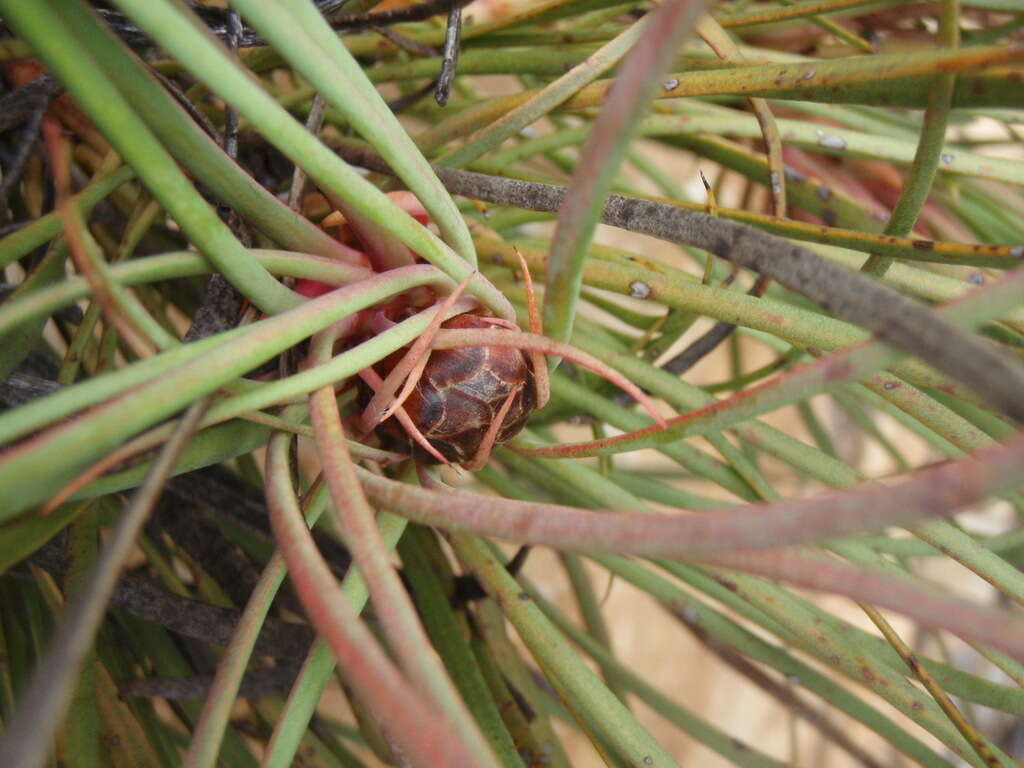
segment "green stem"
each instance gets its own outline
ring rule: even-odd
[[[580,713],[588,728],[594,728],[599,738],[613,747],[617,755],[632,765],[674,768],[677,764],[664,748],[657,744],[628,711],[576,654],[566,640],[547,620],[536,605],[523,597],[522,589],[502,566],[488,546],[480,540],[463,534],[453,534],[451,541],[456,553],[506,615],[530,650]]]
[[[928,91],[928,104],[926,108],[914,160],[904,182],[903,191],[893,210],[884,232],[887,235],[905,236],[911,232],[928,196],[943,154],[945,139],[956,76],[956,74],[937,74]],[[959,41],[960,5],[959,0],[944,0],[940,17],[940,28],[937,42],[945,49],[957,49]],[[873,255],[864,262],[862,271],[877,277],[882,277],[892,264],[892,259]]]
[[[293,118],[207,34],[196,27],[191,13],[184,13],[166,0],[118,0],[118,4],[156,40],[186,63],[190,72],[208,85],[228,102],[286,156],[306,171],[312,181],[327,194],[347,202],[354,210],[398,238],[412,250],[459,282],[472,272],[472,267],[441,240],[407,214],[380,190],[331,151],[301,123]],[[508,317],[512,314],[503,296],[480,275],[476,273],[467,290],[500,316]]]
[[[417,196],[430,213],[448,244],[472,267],[476,267],[476,255],[468,229],[451,198],[438,180],[425,159],[364,73],[362,68],[313,5],[303,0],[287,0],[283,2],[267,2],[263,0],[239,0],[237,7],[321,94],[328,103],[343,114],[347,121],[376,147],[399,176]]]

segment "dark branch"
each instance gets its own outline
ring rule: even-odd
[[[224,535],[212,519],[194,506],[182,501],[167,493],[147,526],[147,531],[155,541],[160,541],[162,532],[222,588],[235,605],[245,605],[258,579],[258,572],[243,551]]]
[[[667,362],[661,367],[667,371],[680,376],[688,371],[716,348],[731,335],[736,326],[726,322],[718,322],[712,328]]]
[[[270,529],[265,501],[259,491],[247,485],[223,468],[214,466],[183,474],[171,479],[166,489],[179,498],[193,504],[205,513],[215,517],[227,517],[267,541],[273,541]],[[318,548],[337,576],[344,576],[351,561],[348,552],[334,540],[318,532],[313,533]]]
[[[27,373],[16,371],[0,382],[0,400],[5,406],[12,408],[43,396],[51,394],[62,387],[57,382]]]
[[[123,681],[118,684],[118,691],[123,697],[156,697],[172,700],[205,699],[214,680],[213,675],[198,675],[187,677],[151,677]],[[291,686],[298,672],[298,666],[287,665],[271,668],[254,670],[244,676],[239,687],[237,697],[243,699],[271,695],[287,691]]]
[[[46,105],[49,100],[63,90],[63,86],[50,75],[43,75],[32,80],[3,97],[0,101],[0,133],[6,131],[30,118],[37,110],[40,104]]]
[[[443,51],[442,66],[437,80],[435,92],[435,101],[442,107],[446,105],[448,101],[456,69],[459,53],[462,16],[462,9],[456,5],[449,12],[446,25],[446,33]]]
[[[676,375],[681,376],[714,350],[732,334],[737,326],[727,322],[718,322],[707,332],[663,365],[663,369]],[[762,276],[749,291],[747,295],[758,296],[763,295],[769,281]]]
[[[157,624],[177,634],[219,646],[226,646],[235,631],[240,615],[238,611],[214,606],[171,593],[144,576],[126,573],[119,581],[110,601],[110,607],[119,609],[137,618]],[[314,638],[313,630],[304,625],[288,623],[270,618],[265,621],[256,644],[257,653],[279,658],[303,659]],[[67,563],[66,557],[59,545],[51,542],[32,555],[31,562],[51,572],[60,580]]]
[[[44,94],[37,102],[18,138],[14,154],[8,166],[3,169],[3,177],[0,181],[0,222],[7,218],[7,204],[9,196],[22,177],[28,159],[38,139],[40,125],[48,103],[49,97]]]

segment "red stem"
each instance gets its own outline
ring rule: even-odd
[[[543,324],[538,306],[533,282],[528,263],[520,250],[515,247],[515,252],[522,271],[529,315],[530,332],[543,336]],[[532,350],[529,354],[533,369],[536,406],[539,409],[544,407],[550,399],[550,378],[542,352]]]
[[[454,490],[438,491],[398,483],[359,470],[359,478],[370,501],[427,525],[574,551],[606,551],[652,557],[700,561],[840,594],[894,610],[925,623],[995,647],[1024,660],[1024,624],[1004,612],[990,610],[939,592],[929,586],[825,557],[798,551],[749,551],[761,548],[790,546],[949,513],[994,491],[1017,484],[1024,455],[1024,433],[1005,444],[964,459],[917,472],[910,479],[890,487],[874,484],[852,491],[799,500],[715,511],[715,516],[640,514],[615,510],[588,510],[552,504],[515,501]]]
[[[415,606],[391,563],[372,510],[362,492],[348,448],[333,387],[327,386],[313,392],[310,397],[310,413],[323,472],[331,497],[337,525],[364,579],[390,646],[395,652],[406,675],[428,700],[438,708],[438,717],[446,722],[468,744],[474,745],[481,754],[487,754],[487,748],[436,655],[430,652],[430,642],[417,617]],[[310,356],[313,364],[322,364],[329,359],[336,335],[329,331],[313,339]]]
[[[473,756],[446,721],[436,717],[436,712],[421,697],[420,693],[403,678],[346,600],[339,595],[337,583],[317,550],[311,534],[303,521],[291,482],[287,453],[288,435],[277,433],[271,440],[267,461],[266,492],[273,529],[297,593],[313,624],[331,648],[348,682],[379,717],[381,725],[403,752],[411,765],[423,768],[442,766],[457,768],[474,765]]]
[[[896,484],[867,483],[855,489],[807,498],[715,510],[715,515],[673,514],[669,515],[613,510],[589,510],[562,505],[512,500],[460,491],[441,493],[398,483],[360,472],[360,479],[370,499],[383,507],[397,509],[418,522],[490,536],[572,550],[609,551],[653,557],[699,558],[718,553],[799,545],[909,523],[919,519],[951,514],[958,508],[1019,483],[1024,456],[1024,432],[1007,442],[958,460],[918,471]]]

